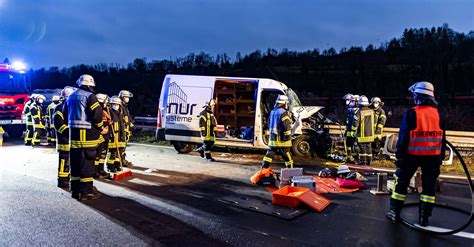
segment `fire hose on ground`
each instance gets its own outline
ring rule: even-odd
[[[473,192],[474,190],[474,186],[471,177],[464,160],[456,148],[449,142],[446,143],[450,146],[455,154],[459,159],[464,171],[466,175],[470,190],[471,196],[471,211],[469,211],[452,206],[445,204],[434,204],[434,207],[442,208],[458,212],[465,214],[469,216],[468,220],[461,226],[455,229],[447,231],[440,231],[432,230],[428,227],[423,227],[417,224],[410,222],[407,220],[402,218],[401,221],[402,223],[410,228],[423,232],[436,235],[452,235],[462,231],[468,227],[472,222],[474,218],[474,196]],[[403,206],[405,207],[419,207],[421,203],[418,202],[414,203],[408,203]]]

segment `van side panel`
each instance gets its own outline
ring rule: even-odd
[[[174,75],[170,75],[165,78],[162,91],[162,97],[160,100],[160,107],[162,112],[163,126],[165,130],[165,139],[171,141],[175,141],[192,142],[196,143],[201,142],[199,127],[199,114],[203,109],[206,102],[213,97],[215,77],[197,76]]]

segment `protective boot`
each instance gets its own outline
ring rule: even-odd
[[[398,200],[391,198],[390,201],[390,210],[386,213],[386,217],[394,223],[396,223],[400,222],[401,218],[400,217],[401,212],[404,202],[405,201]]]
[[[420,202],[419,213],[419,225],[425,227],[429,225],[429,217],[431,216],[433,208],[433,204],[432,203],[422,202],[424,201]]]
[[[209,154],[210,155],[206,155],[206,160],[210,162],[215,162],[216,160]]]
[[[109,176],[109,175],[104,169],[104,164],[99,164],[98,166],[98,170],[99,178],[108,178]]]
[[[110,173],[114,173],[117,172],[115,165],[116,164],[107,164],[107,168]]]
[[[195,150],[200,154],[201,159],[202,158],[205,158],[204,149],[204,145]]]

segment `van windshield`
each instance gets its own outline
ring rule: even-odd
[[[290,88],[289,88],[285,90],[285,92],[289,99],[289,108],[292,109],[295,107],[303,106],[297,94]]]
[[[27,80],[24,74],[17,73],[13,72],[8,72],[0,71],[0,93],[27,93],[29,89],[29,85]]]

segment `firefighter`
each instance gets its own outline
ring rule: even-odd
[[[118,97],[120,98],[122,102],[121,109],[122,114],[125,124],[125,142],[127,145],[132,135],[132,131],[131,130],[134,125],[133,126],[132,119],[128,107],[129,100],[133,97],[133,94],[129,91],[125,90],[121,90],[119,93]],[[120,148],[122,158],[124,162],[123,165],[129,167],[133,166],[132,162],[126,160],[126,154],[125,152],[126,148],[126,144],[125,146]]]
[[[54,127],[53,119],[53,115],[55,111],[56,106],[59,104],[61,100],[61,96],[55,94],[52,98],[52,102],[49,104],[47,108],[45,117],[46,127],[48,137],[48,141],[51,145],[55,145],[56,141],[56,135]]]
[[[390,200],[390,209],[387,214],[386,217],[394,222],[400,221],[400,214],[407,192],[407,188],[412,177],[418,168],[421,167],[422,173],[422,194],[420,195],[419,222],[420,226],[427,226],[429,222],[435,200],[435,192],[436,182],[440,172],[440,166],[444,158],[446,147],[446,139],[445,122],[437,107],[437,103],[434,97],[434,86],[428,82],[417,82],[408,89],[413,95],[413,100],[416,106],[406,111],[403,117],[400,127],[396,153],[397,163],[397,169],[395,175],[396,180],[395,187]]]
[[[349,162],[355,162],[352,151],[353,151],[355,140],[355,133],[352,129],[352,125],[354,116],[358,109],[354,106],[356,106],[354,98],[354,95],[350,94],[346,94],[343,98],[345,102],[345,106],[347,107],[346,115],[346,119],[345,123],[346,123],[345,137],[346,157],[346,161]]]
[[[370,165],[372,158],[372,143],[375,137],[374,132],[374,122],[375,116],[373,110],[369,108],[369,102],[367,97],[363,95],[359,99],[358,104],[359,110],[355,113],[352,127],[352,131],[356,132],[357,140],[360,149],[359,158],[359,163],[363,165]]]
[[[64,189],[69,190],[70,171],[70,167],[69,154],[70,150],[69,141],[69,129],[66,121],[66,117],[63,111],[64,102],[71,93],[75,91],[75,88],[71,87],[65,87],[61,92],[61,99],[59,103],[55,106],[54,112],[52,116],[53,120],[53,126],[56,131],[56,140],[57,138],[56,146],[58,153],[59,158],[58,171],[58,181],[57,186]]]
[[[385,112],[382,108],[384,104],[379,97],[373,97],[371,100],[371,107],[374,111],[375,117],[374,127],[375,133],[375,138],[373,144],[373,149],[374,155],[379,155],[381,151],[382,146],[383,142],[382,144],[383,129],[386,122],[387,116],[386,118]]]
[[[121,99],[117,96],[113,96],[110,100],[112,110],[110,112],[111,119],[112,121],[110,133],[110,139],[108,145],[109,150],[107,156],[107,167],[110,172],[114,173],[122,170],[123,162],[124,157],[122,157],[121,148],[125,147],[126,143],[126,132],[125,134],[126,125],[121,111],[122,103]]]
[[[69,127],[70,139],[71,192],[73,198],[81,201],[99,198],[101,194],[94,190],[93,184],[94,166],[97,146],[104,141],[100,133],[102,125],[102,108],[94,93],[95,82],[92,76],[85,74],[80,76],[76,83],[79,87],[76,91],[71,94],[67,99],[64,106],[64,116],[68,116],[67,121]]]
[[[32,146],[37,146],[40,144],[41,140],[47,137],[47,134],[46,129],[44,123],[44,117],[43,112],[42,105],[46,99],[44,95],[38,94],[35,99],[35,100],[30,106],[30,113],[32,118],[33,126],[34,131],[32,141]]]
[[[199,114],[199,124],[201,135],[201,139],[204,141],[201,147],[197,149],[201,157],[211,162],[215,161],[211,154],[211,150],[214,144],[217,130],[217,121],[213,113],[215,105],[215,99],[210,99],[204,106],[205,109]]]
[[[29,96],[29,100],[25,105],[22,114],[24,119],[26,119],[26,130],[24,138],[24,143],[26,146],[31,145],[33,135],[34,131],[33,126],[33,122],[30,110],[31,108],[31,106],[34,102],[37,95],[38,94],[32,94]]]
[[[110,130],[112,122],[110,114],[110,110],[108,106],[108,95],[98,93],[96,96],[103,110],[102,115],[102,120],[103,124],[101,132],[102,137],[104,138],[104,142],[102,142],[98,145],[95,163],[95,171],[94,178],[106,178],[110,175],[104,170],[104,166],[106,161],[107,154],[111,130]]]
[[[290,148],[292,145],[291,137],[292,131],[292,121],[288,111],[288,97],[284,95],[279,95],[275,103],[274,109],[270,113],[269,120],[269,124],[270,136],[268,145],[270,148],[266,153],[262,160],[262,164],[261,168],[268,168],[272,162],[275,154],[280,154],[283,158],[285,162],[285,166],[288,168],[293,168],[293,160],[290,153]]]

